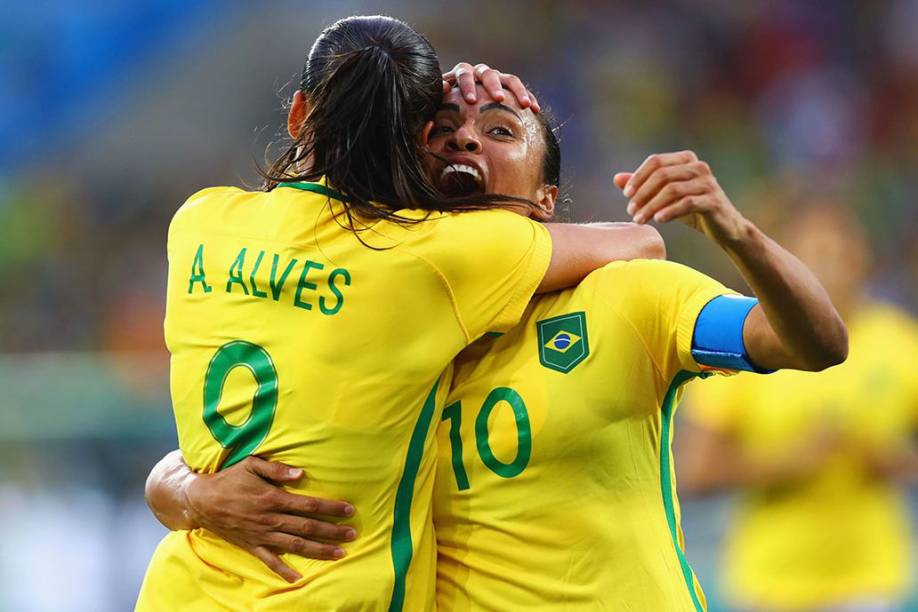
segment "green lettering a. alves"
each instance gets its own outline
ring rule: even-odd
[[[192,294],[195,283],[200,282],[203,288],[204,293],[210,293],[213,289],[206,282],[203,259],[203,253],[204,245],[202,242],[198,247],[193,260],[190,278],[189,281],[188,293]]]

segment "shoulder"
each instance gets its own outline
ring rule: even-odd
[[[431,231],[441,234],[455,234],[470,237],[481,235],[486,236],[497,236],[522,232],[532,232],[542,225],[531,219],[504,209],[490,209],[488,210],[475,210],[459,212],[432,213],[429,219]]]
[[[638,290],[661,294],[675,291],[679,286],[718,283],[710,277],[690,267],[675,262],[663,260],[639,260],[613,262],[589,274],[582,284],[598,292],[611,292],[617,295],[623,295],[629,290]]]
[[[463,249],[462,254],[468,254],[467,247],[491,244],[496,250],[508,242],[533,241],[536,234],[547,233],[546,229],[534,221],[505,210],[476,210],[457,212],[449,212],[414,209],[401,209],[394,212],[394,218],[373,222],[373,232],[369,239],[373,246],[396,247],[423,258],[428,256],[436,258],[443,255],[454,258],[459,248]]]
[[[237,187],[227,186],[216,186],[202,189],[190,195],[182,206],[183,209],[195,208],[218,205],[241,196],[257,196],[265,193],[260,191],[247,191]]]
[[[219,209],[226,206],[231,202],[245,196],[254,197],[263,192],[249,192],[236,187],[224,186],[216,186],[202,189],[189,196],[173,216],[170,232],[187,224],[192,224],[204,217],[208,217],[213,214]]]
[[[515,264],[533,252],[550,253],[550,237],[547,230],[543,225],[517,214],[504,210],[478,210],[461,212],[431,212],[424,221],[412,225],[403,234],[405,238],[402,244],[407,251],[430,262],[448,267],[459,266],[481,273],[483,266],[492,266],[496,269]]]
[[[653,260],[637,260],[611,264],[590,275],[587,280],[594,301],[615,311],[639,330],[652,346],[668,350],[674,346],[680,355],[687,359],[679,364],[685,366],[690,356],[692,335],[699,314],[706,304],[719,295],[736,294],[717,281],[687,266],[672,262]]]

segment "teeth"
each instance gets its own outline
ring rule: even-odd
[[[477,169],[471,166],[462,164],[452,164],[443,169],[442,176],[444,177],[452,173],[456,173],[461,172],[472,175],[478,182],[482,181],[481,175]]]

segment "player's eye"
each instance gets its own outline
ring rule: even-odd
[[[436,136],[443,135],[451,133],[455,130],[450,126],[441,124],[442,125],[436,125],[431,129],[430,136]]]
[[[491,128],[488,132],[489,134],[502,137],[512,137],[513,133],[511,129],[503,126],[496,126]]]

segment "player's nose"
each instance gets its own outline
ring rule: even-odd
[[[473,128],[462,126],[453,133],[449,143],[450,148],[455,151],[463,151],[473,153],[477,153],[481,151],[481,142]]]

